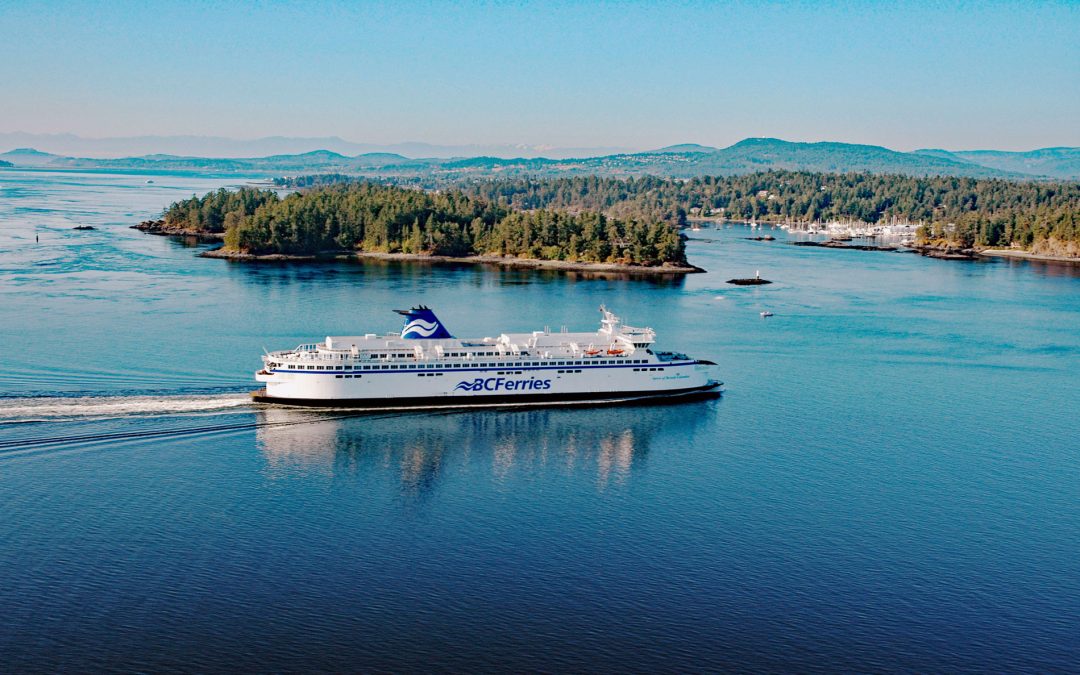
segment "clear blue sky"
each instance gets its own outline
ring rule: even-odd
[[[267,135],[336,136],[361,142],[508,143],[649,148],[682,141],[724,146],[748,136],[773,136],[793,140],[841,140],[909,149],[922,147],[1026,149],[1054,145],[1080,145],[1080,4],[1073,2],[948,3],[836,2],[766,3],[677,2],[563,3],[306,3],[0,2],[0,130],[104,136],[195,134],[248,138]]]

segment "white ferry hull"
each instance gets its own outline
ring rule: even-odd
[[[266,383],[266,388],[254,395],[257,401],[292,405],[344,407],[442,407],[539,403],[624,401],[718,393],[720,383],[709,378],[711,365],[687,362],[682,364],[656,365],[583,366],[576,368],[522,368],[493,371],[468,369],[441,371],[419,369],[394,372],[355,373],[279,372],[258,374],[257,379]]]
[[[720,397],[720,382],[711,382],[703,386],[683,389],[625,392],[607,392],[563,394],[488,395],[484,396],[454,397],[450,396],[338,399],[283,398],[267,395],[265,388],[252,394],[255,402],[291,406],[337,408],[379,409],[394,408],[416,408],[427,409],[436,408],[538,406],[571,405],[587,406],[620,405],[639,403],[672,403]]]

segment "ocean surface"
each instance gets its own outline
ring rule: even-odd
[[[754,240],[742,225],[690,232],[689,259],[709,272],[674,280],[415,264],[243,264],[195,257],[201,247],[128,229],[178,198],[244,182],[234,177],[0,171],[0,671],[133,670],[762,671],[1080,671],[1080,268],[1012,261],[951,262],[898,253],[814,249]],[[597,326],[603,302],[631,324],[654,326],[662,346],[718,362],[726,391],[721,399],[675,406],[358,414],[280,409],[247,403],[260,353],[336,334],[396,330],[394,308],[429,304],[457,335]],[[775,284],[735,288],[724,281],[758,272]]]

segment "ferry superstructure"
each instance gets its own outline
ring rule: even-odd
[[[406,318],[401,333],[329,336],[321,343],[300,345],[292,350],[270,352],[263,356],[264,367],[254,375],[266,388],[254,393],[255,401],[290,405],[336,407],[453,407],[483,405],[574,403],[613,403],[657,399],[698,398],[717,395],[721,384],[712,377],[717,364],[675,352],[654,350],[655,330],[628,326],[602,305],[601,327],[595,332],[538,331],[471,339],[454,338],[431,310],[423,305],[409,310],[394,310]]]

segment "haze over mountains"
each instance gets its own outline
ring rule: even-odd
[[[277,136],[252,139],[237,139],[214,136],[172,135],[101,138],[87,138],[71,134],[34,134],[23,132],[0,132],[0,150],[15,148],[33,148],[49,153],[76,157],[119,158],[154,154],[222,158],[246,158],[305,153],[317,150],[326,150],[348,156],[372,153],[393,153],[411,157],[432,157],[439,158],[483,156],[506,157],[544,157],[557,159],[606,155],[636,151],[626,147],[559,147],[544,145],[512,144],[481,144],[445,145],[417,142],[405,142],[386,144],[351,142],[335,136],[323,137],[295,137]]]
[[[772,169],[826,172],[864,172],[915,175],[950,175],[971,177],[1080,179],[1080,148],[1046,148],[1022,153],[990,150],[954,151],[932,149],[901,152],[878,146],[830,142],[798,143],[769,138],[748,138],[724,149],[686,143],[644,152],[621,152],[587,155],[588,149],[562,149],[582,151],[575,157],[519,156],[503,157],[483,153],[484,147],[404,144],[397,146],[353,145],[339,139],[279,139],[282,148],[331,140],[355,147],[384,149],[351,154],[325,149],[247,157],[204,157],[191,155],[162,154],[109,158],[74,157],[40,151],[25,146],[0,154],[0,159],[19,167],[66,169],[151,170],[214,172],[274,176],[285,174],[337,173],[376,176],[433,176],[445,179],[476,177],[534,175],[538,176],[573,175],[694,177],[704,175],[732,175]],[[408,145],[415,153],[386,151]],[[462,151],[449,157],[424,152]],[[234,141],[240,149],[246,141]]]

